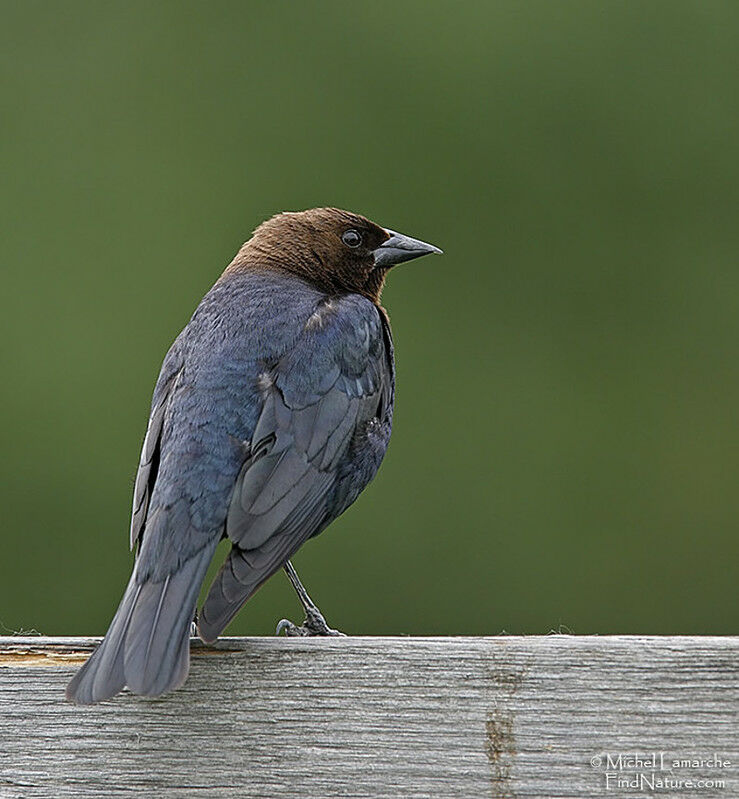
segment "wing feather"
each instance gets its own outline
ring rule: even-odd
[[[252,593],[308,539],[322,530],[338,514],[333,495],[340,473],[340,466],[354,437],[376,415],[392,380],[384,339],[383,321],[374,307],[368,313],[369,322],[353,326],[355,340],[348,343],[346,324],[333,339],[328,325],[320,330],[325,339],[306,337],[274,370],[266,383],[264,405],[254,430],[250,455],[237,478],[224,529],[234,547],[214,581],[200,615],[199,632],[204,641],[213,641]]]
[[[152,492],[157,475],[164,422],[172,390],[176,383],[182,367],[176,360],[174,364],[165,362],[156,388],[146,434],[144,440],[134,488],[133,507],[130,531],[130,546],[132,550],[141,539],[145,524]]]

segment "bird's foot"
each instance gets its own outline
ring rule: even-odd
[[[301,582],[289,559],[284,566],[285,571],[292,584],[305,611],[306,617],[302,625],[298,627],[287,619],[283,619],[277,624],[276,636],[284,630],[287,637],[316,636],[345,636],[345,634],[329,627],[319,609],[311,599]]]
[[[300,628],[287,619],[282,619],[278,624],[276,630],[276,636],[284,631],[286,636],[291,637],[316,636],[345,636],[345,633],[329,627],[326,622],[324,617],[317,608],[308,608],[306,611],[306,618]]]

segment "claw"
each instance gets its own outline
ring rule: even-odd
[[[321,613],[316,610],[311,610],[307,615],[302,625],[299,627],[287,619],[281,619],[277,626],[275,635],[279,635],[284,630],[286,636],[291,637],[324,636],[340,636],[345,637],[345,633],[329,627]]]
[[[307,617],[299,628],[287,619],[281,619],[276,628],[276,635],[280,634],[284,629],[287,636],[345,636],[345,634],[328,626],[323,616],[304,588],[289,559],[284,566],[285,571],[292,584],[305,611]]]
[[[279,636],[284,629],[287,636],[296,635],[300,634],[292,631],[297,631],[298,629],[290,620],[283,618],[278,623],[276,629],[275,635]]]

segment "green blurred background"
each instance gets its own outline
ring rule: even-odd
[[[351,510],[296,557],[296,566],[331,624],[358,633],[738,633],[739,405],[739,6],[732,2],[375,2],[367,4],[263,2],[2,2],[0,180],[2,295],[2,414],[0,621],[6,630],[35,629],[46,634],[103,633],[131,571],[127,540],[132,484],[152,391],[162,357],[202,296],[256,224],[279,210],[336,204],[443,247],[447,254],[396,269],[383,298],[393,320],[399,373],[394,437],[380,475]],[[233,634],[271,634],[279,617],[303,618],[285,576],[278,573],[229,627]]]

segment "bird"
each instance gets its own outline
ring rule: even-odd
[[[319,534],[356,500],[377,472],[390,440],[395,393],[394,346],[388,314],[381,304],[381,293],[391,267],[441,249],[374,223],[362,215],[332,207],[279,213],[258,226],[205,296],[165,356],[155,387],[134,488],[129,544],[136,552],[132,574],[104,639],[67,686],[66,697],[76,704],[90,704],[111,698],[126,688],[142,696],[159,696],[179,688],[188,676],[191,629],[206,643],[213,643],[249,598],[271,575],[284,568],[307,614],[300,628],[284,618],[277,627],[288,635],[336,635],[302,585],[290,559],[307,540]],[[219,542],[226,537],[232,546],[198,613],[196,607],[201,585]]]

